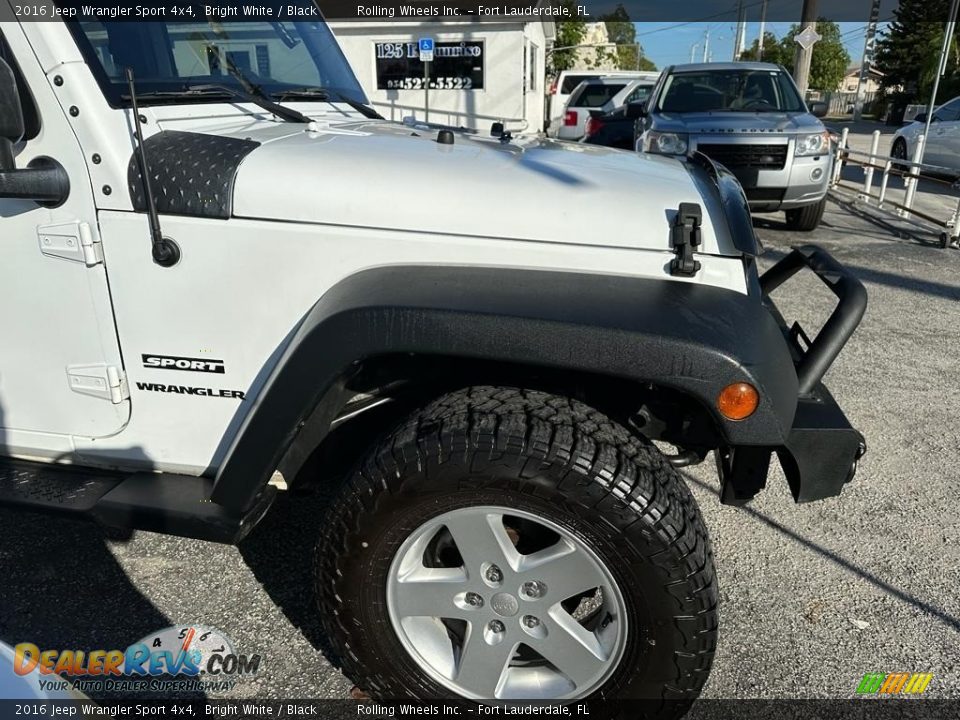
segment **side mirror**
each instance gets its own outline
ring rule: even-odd
[[[826,116],[829,111],[829,106],[827,103],[819,102],[813,102],[810,109],[813,115],[818,118],[822,118]]]
[[[14,146],[24,135],[24,118],[15,76],[8,64],[0,57],[0,198],[30,200],[49,207],[57,207],[65,201],[69,194],[69,179],[63,167],[52,158],[38,157],[31,161],[26,169],[18,170],[15,163]]]
[[[925,123],[927,118],[927,113],[923,112],[924,113],[918,113],[913,119],[914,122],[918,122]],[[936,119],[936,117],[933,118]]]
[[[647,113],[645,100],[638,102],[632,102],[627,104],[626,113],[627,118],[632,119],[637,119],[646,116]]]
[[[0,171],[13,170],[15,167],[13,149],[14,144],[18,142],[24,134],[24,119],[14,73],[4,60],[0,57]]]

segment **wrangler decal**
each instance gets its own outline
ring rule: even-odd
[[[207,397],[215,397],[244,400],[244,391],[200,387],[173,385],[169,385],[154,383],[137,382],[136,385],[138,390],[144,391],[198,396]]]

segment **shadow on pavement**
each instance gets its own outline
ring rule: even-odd
[[[320,622],[314,599],[314,555],[323,519],[330,502],[322,490],[312,492],[292,490],[278,495],[270,511],[251,533],[238,547],[244,560],[275,604],[313,647],[321,651],[330,664],[339,669],[341,665],[339,658],[333,652]]]
[[[24,642],[34,643],[42,650],[124,650],[135,642],[173,624],[132,583],[110,550],[107,540],[116,540],[108,531],[93,522],[60,518],[19,510],[1,509],[0,514],[0,565],[3,575],[0,585],[0,639],[12,646]],[[111,692],[87,692],[94,699],[160,697],[163,693]],[[205,694],[196,693],[176,693],[177,699],[203,699]]]
[[[960,300],[960,286],[946,284],[917,278],[890,272],[878,270],[845,261],[844,266],[850,270],[862,281],[869,282],[951,300]],[[768,247],[763,254],[764,260],[772,263],[786,256],[787,252],[781,249]],[[949,250],[945,251],[938,248],[938,252],[957,252]]]
[[[956,631],[960,631],[960,619],[938,607],[878,577],[874,574],[813,541],[802,536],[771,518],[749,506],[742,506],[740,510],[767,526],[782,534],[818,555],[836,564],[877,588],[927,614]],[[689,482],[715,495],[719,494],[715,487],[684,472],[684,478]]]

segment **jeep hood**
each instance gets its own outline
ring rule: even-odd
[[[662,113],[657,115],[652,129],[659,131],[684,132],[695,134],[721,134],[725,135],[746,134],[790,134],[823,132],[824,126],[814,115],[807,113],[765,112],[697,112],[695,113]]]
[[[397,231],[670,250],[670,226],[680,202],[699,203],[704,209],[702,253],[736,254],[724,222],[716,222],[723,210],[710,192],[701,193],[701,186],[679,160],[533,137],[519,138],[509,142],[457,132],[453,144],[437,143],[438,130],[377,121],[363,121],[305,131],[287,124],[281,137],[251,137],[261,143],[240,164],[234,184],[233,216],[245,218],[387,229]]]

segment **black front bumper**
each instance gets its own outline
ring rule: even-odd
[[[784,444],[775,448],[743,447],[726,448],[718,452],[718,467],[723,487],[721,498],[724,503],[740,504],[750,499],[764,486],[771,454],[776,452],[796,502],[808,502],[838,495],[845,484],[853,478],[859,460],[866,451],[864,436],[850,424],[839,405],[822,382],[823,377],[857,327],[866,309],[867,295],[862,283],[823,249],[810,244],[796,248],[760,277],[764,303],[781,328],[793,358],[798,380],[798,400],[793,422]],[[782,315],[770,297],[770,293],[805,268],[812,270],[838,298],[838,305],[812,342],[797,322],[788,327]]]

